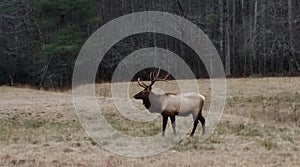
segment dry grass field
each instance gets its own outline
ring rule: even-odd
[[[221,120],[214,134],[204,142],[199,143],[197,137],[193,138],[187,136],[179,144],[167,151],[151,157],[139,158],[130,158],[114,154],[103,150],[86,135],[79,122],[73,107],[71,91],[59,92],[50,92],[34,90],[27,88],[0,87],[0,166],[67,166],[78,167],[101,166],[105,167],[124,166],[136,167],[145,166],[165,166],[178,167],[201,166],[300,166],[300,78],[251,78],[247,79],[227,79],[227,98],[224,112]],[[116,110],[111,99],[110,84],[102,84],[95,87],[99,99],[105,102],[107,109],[102,111],[114,128],[129,135],[140,136],[160,133],[161,119],[151,123],[140,123],[130,122],[121,116]],[[208,98],[203,115],[207,115],[210,93],[210,80],[199,80],[198,83],[203,95]],[[176,82],[159,82],[156,86],[168,91],[177,93],[178,89]],[[132,94],[141,90],[136,83],[131,83],[130,92]],[[135,105],[142,108],[141,102],[135,101]],[[196,133],[198,137],[201,131],[200,125]]]

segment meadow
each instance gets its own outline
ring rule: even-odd
[[[286,78],[251,78],[227,79],[227,98],[222,118],[213,134],[204,142],[198,142],[197,138],[201,132],[200,123],[196,133],[196,137],[192,138],[187,136],[179,143],[167,151],[154,156],[141,158],[130,158],[114,154],[104,150],[86,134],[79,121],[73,107],[71,90],[63,91],[45,91],[32,89],[28,87],[13,88],[4,86],[0,87],[0,166],[70,166],[74,167],[103,166],[127,166],[131,167],[146,166],[170,166],[174,167],[203,166],[300,166],[300,78],[284,77]],[[112,100],[109,83],[96,84],[96,93],[98,100],[105,102],[105,109],[101,110],[111,125],[120,132],[133,136],[146,136],[161,133],[161,117],[153,122],[143,123],[128,120],[117,111]],[[207,99],[204,110],[204,117],[208,114],[210,100],[210,80],[200,79],[198,83],[201,92]],[[154,86],[169,92],[178,93],[179,91],[176,81],[160,82]],[[134,81],[130,86],[130,97],[141,89]],[[141,102],[131,99],[136,107],[143,109]],[[165,135],[172,135],[171,130]],[[185,83],[190,84],[187,79]]]

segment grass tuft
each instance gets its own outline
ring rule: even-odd
[[[274,149],[278,147],[277,142],[270,139],[266,139],[261,142],[262,146],[263,146],[268,150]]]

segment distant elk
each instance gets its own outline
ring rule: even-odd
[[[152,91],[153,84],[157,81],[166,81],[169,75],[168,75],[162,79],[159,79],[160,69],[159,69],[155,77],[153,72],[150,73],[150,81],[151,81],[150,85],[146,85],[146,84],[140,81],[140,78],[138,78],[138,84],[145,89],[133,96],[136,99],[142,99],[144,107],[150,111],[148,112],[155,113],[161,113],[163,119],[162,136],[164,136],[166,127],[168,121],[168,117],[170,117],[172,125],[174,135],[176,135],[176,131],[175,126],[176,126],[175,119],[175,115],[187,117],[192,113],[194,125],[190,136],[193,136],[199,122],[200,121],[202,125],[202,134],[206,133],[205,132],[205,120],[202,115],[202,111],[205,101],[205,97],[200,94],[196,93],[172,94],[174,93],[158,94]]]

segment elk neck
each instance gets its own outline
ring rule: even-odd
[[[144,100],[144,104],[146,108],[152,110],[149,112],[161,112],[163,108],[164,105],[163,105],[166,100],[164,99],[166,99],[166,95],[164,94],[159,94],[152,91],[149,94],[148,98]]]

